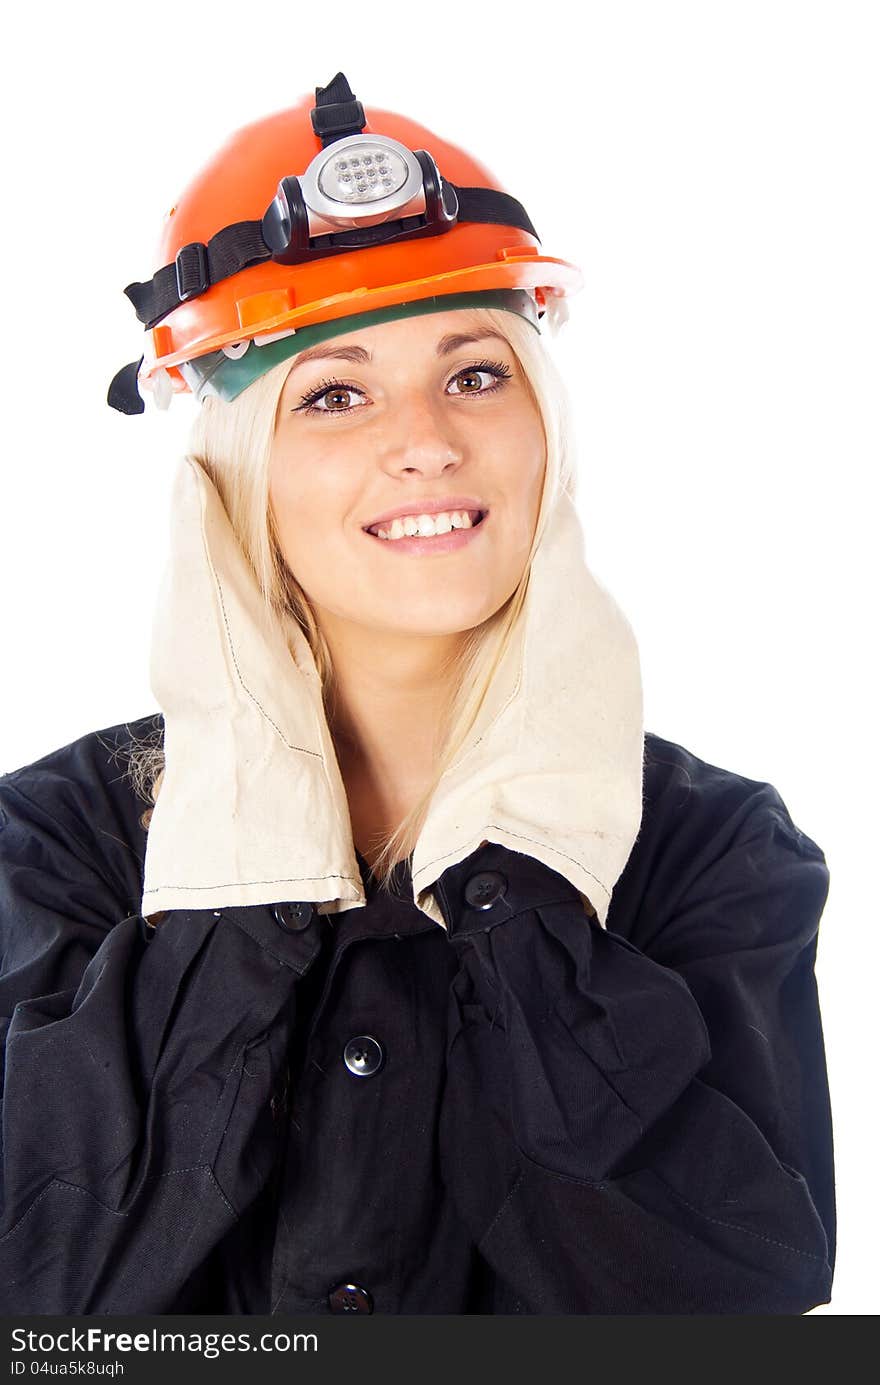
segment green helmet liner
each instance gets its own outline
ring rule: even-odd
[[[236,398],[255,380],[281,362],[316,344],[333,337],[387,321],[434,312],[483,307],[511,311],[526,319],[540,332],[537,306],[532,293],[522,289],[500,289],[428,297],[308,325],[262,346],[253,341],[242,343],[243,353],[234,357],[219,349],[180,365],[180,371],[197,401],[213,395],[228,402]]]

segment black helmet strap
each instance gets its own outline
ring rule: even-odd
[[[314,132],[321,139],[323,148],[348,135],[362,133],[366,120],[362,104],[354,97],[346,77],[339,71],[326,88],[315,87],[316,104],[310,113]]]
[[[131,283],[123,290],[134,306],[138,319],[150,329],[182,303],[200,295],[213,285],[251,266],[272,258],[274,254],[264,241],[261,220],[237,222],[217,232],[207,243],[192,242],[181,247],[172,263],[157,271],[149,281]],[[447,182],[459,199],[458,221],[506,225],[518,228],[540,240],[521,202],[510,195],[490,188],[462,188]],[[343,231],[319,237],[315,257],[363,247],[379,241],[376,235],[369,241],[362,231]],[[388,224],[387,239],[403,239],[394,223]]]

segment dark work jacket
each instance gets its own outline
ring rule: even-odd
[[[151,716],[88,735],[0,779],[0,1036],[5,1036],[0,1301],[5,1313],[801,1314],[830,1299],[836,1233],[831,1115],[814,961],[829,875],[822,850],[795,826],[776,788],[710,765],[677,744],[645,734],[644,820],[602,929],[567,880],[532,858],[491,842],[441,876],[438,894],[448,933],[413,904],[407,863],[400,863],[392,892],[380,892],[360,857],[368,905],[326,916],[295,900],[276,905],[171,911],[152,929],[142,915],[144,808],[125,776],[125,747],[156,724]]]

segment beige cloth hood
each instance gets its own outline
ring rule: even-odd
[[[183,457],[173,486],[169,554],[158,596],[152,639],[150,685],[164,715],[166,770],[148,833],[142,912],[312,900],[324,914],[366,904],[345,792],[322,702],[318,673],[308,643],[293,616],[285,629],[269,621],[255,578],[234,535],[217,489],[196,459]],[[561,492],[534,560],[531,581],[518,626],[465,748],[439,785],[412,857],[413,900],[433,921],[445,926],[431,888],[446,869],[469,856],[485,839],[536,858],[569,880],[604,927],[614,884],[626,864],[641,824],[643,753],[642,690],[637,642],[621,609],[587,568],[579,519],[570,497]]]

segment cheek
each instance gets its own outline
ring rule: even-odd
[[[501,462],[500,490],[510,498],[512,511],[521,519],[525,542],[530,543],[538,515],[543,488],[546,460],[546,443],[540,418],[531,410],[506,428],[504,437],[499,437],[497,454]]]
[[[269,497],[279,542],[286,561],[295,572],[298,566],[310,566],[314,555],[319,556],[343,524],[347,500],[340,471],[324,458],[312,458],[306,463],[300,460],[294,463],[280,456],[271,460]]]

